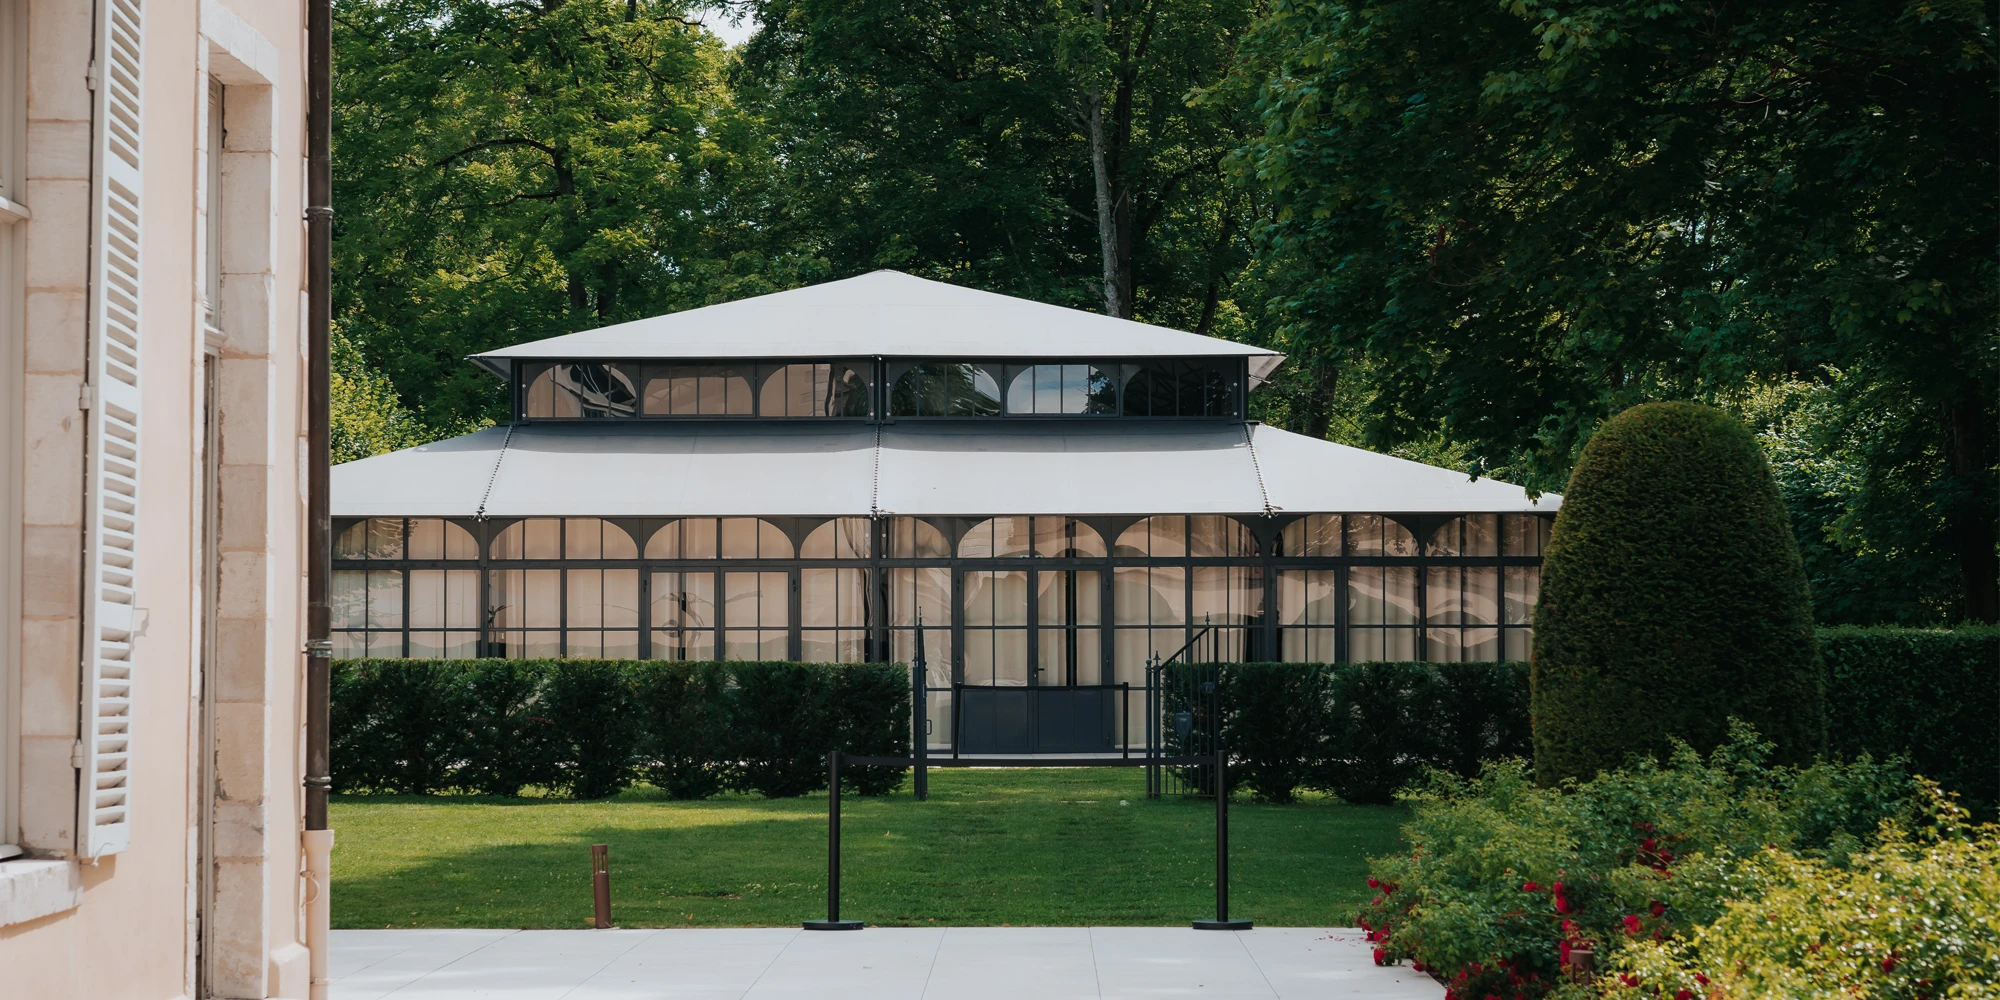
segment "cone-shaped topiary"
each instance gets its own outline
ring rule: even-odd
[[[1786,761],[1808,760],[1825,748],[1824,677],[1811,617],[1808,587],[1788,517],[1757,441],[1741,423],[1715,408],[1685,403],[1654,403],[1633,407],[1607,420],[1590,439],[1568,484],[1545,557],[1534,631],[1531,690],[1536,775],[1544,783],[1590,778],[1636,753],[1663,754],[1676,737],[1705,752],[1725,740],[1732,715],[1753,724]]]

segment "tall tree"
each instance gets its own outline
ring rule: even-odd
[[[1471,448],[1473,470],[1505,469],[1544,489],[1556,486],[1602,416],[1646,399],[1716,399],[1771,380],[1828,380],[1830,371],[1868,371],[1877,401],[1912,415],[1900,453],[1938,513],[1933,543],[1956,568],[1955,613],[1990,621],[2000,614],[2000,563],[1996,563],[1996,318],[2000,318],[2000,197],[1995,185],[1996,49],[1987,7],[1977,2],[1642,0],[1456,5],[1448,10],[1415,0],[1278,0],[1247,46],[1244,81],[1256,89],[1263,130],[1236,168],[1274,207],[1261,244],[1280,285],[1285,341],[1298,356],[1368,357],[1378,397],[1369,429],[1380,444],[1442,432]]]
[[[848,272],[895,267],[1069,305],[1096,304],[1110,314],[1198,325],[1214,323],[1247,256],[1246,200],[1225,186],[1221,161],[1241,141],[1246,121],[1241,106],[1192,99],[1226,76],[1234,46],[1255,12],[1246,0],[974,0],[948,4],[845,0],[761,0],[755,5],[763,30],[746,48],[743,100],[765,110],[779,139],[794,223],[806,227],[815,250]]]
[[[771,250],[756,226],[757,185],[767,174],[765,147],[754,121],[736,109],[724,79],[729,57],[721,45],[671,0],[561,0],[499,4],[478,0],[340,0],[336,8],[335,271],[336,310],[355,345],[394,382],[403,401],[433,427],[451,429],[470,417],[501,415],[505,394],[461,360],[466,354],[792,283],[815,265]]]

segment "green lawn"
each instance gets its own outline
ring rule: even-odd
[[[644,787],[601,802],[461,797],[335,797],[332,919],[335,927],[575,927],[588,925],[591,909],[588,845],[610,845],[614,912],[620,926],[774,926],[824,915],[825,795],[776,801],[746,796],[673,803]],[[906,791],[873,800],[844,795],[843,916],[887,925],[1174,925],[1212,912],[1213,807],[1206,800],[1145,800],[1142,769],[933,771],[930,801],[919,803]],[[1313,801],[1278,807],[1238,801],[1232,805],[1232,914],[1274,925],[1349,925],[1366,894],[1365,858],[1394,851],[1404,810]]]

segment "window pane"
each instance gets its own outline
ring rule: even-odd
[[[525,570],[524,574],[526,583],[524,600],[525,614],[525,624],[530,628],[552,628],[560,626],[561,599],[560,594],[560,570]]]
[[[1185,567],[1128,567],[1115,570],[1114,583],[1114,611],[1118,624],[1164,624],[1181,625],[1186,623]]]
[[[338,660],[354,659],[364,656],[366,652],[365,634],[358,632],[336,631],[330,634],[332,646],[331,658]]]
[[[433,629],[443,627],[446,607],[446,581],[445,570],[411,570],[409,581],[409,623],[412,628],[426,628]]]
[[[1281,657],[1284,662],[1315,663],[1327,663],[1336,661],[1335,630],[1330,628],[1288,628],[1281,631]]]
[[[401,571],[369,571],[368,576],[368,602],[367,623],[370,628],[401,628],[404,619],[403,596],[403,576]]]
[[[809,533],[800,548],[800,558],[839,558],[843,559],[866,558],[872,554],[872,523],[868,518],[846,517],[832,520],[818,526]]]
[[[400,658],[404,656],[403,633],[396,631],[366,633],[367,656],[379,658]]]
[[[1186,518],[1179,516],[1157,516],[1134,524],[1120,533],[1113,555],[1131,557],[1176,558],[1187,556]]]
[[[801,606],[801,625],[808,628],[865,627],[868,623],[868,600],[867,571],[856,569],[801,569],[800,574]]]
[[[1193,612],[1195,624],[1221,624],[1240,625],[1262,620],[1263,612],[1263,572],[1261,567],[1227,566],[1195,567],[1193,582]]]
[[[933,624],[944,626],[950,623],[951,581],[950,570],[944,566],[889,569],[891,586],[890,599],[890,624],[900,626],[912,626],[920,615],[926,626],[927,637]]]
[[[1346,528],[1349,555],[1358,556],[1411,557],[1417,555],[1415,537],[1398,522],[1380,515],[1346,515]]]
[[[1299,625],[1332,626],[1336,621],[1336,573],[1332,570],[1287,570],[1279,572],[1279,612],[1281,625]]]
[[[1199,558],[1226,558],[1256,555],[1256,545],[1247,527],[1230,517],[1217,515],[1196,515],[1188,518],[1188,533],[1187,548],[1190,555]]]
[[[366,627],[367,572],[359,570],[334,570],[332,574],[329,605],[331,627],[337,629]]]
[[[408,558],[415,560],[431,560],[444,558],[445,522],[440,518],[410,519],[408,538]]]
[[[1532,630],[1523,628],[1510,628],[1504,630],[1504,646],[1503,659],[1513,661],[1526,661],[1530,659],[1532,638]]]
[[[680,559],[682,521],[671,521],[655,531],[647,543],[644,556],[649,559]]]
[[[1341,553],[1341,519],[1339,515],[1314,514],[1288,524],[1283,530],[1278,555],[1289,557],[1338,557]]]
[[[1356,566],[1349,569],[1348,602],[1350,623],[1358,625],[1375,624],[1415,624],[1417,610],[1416,589],[1416,568],[1408,566]]]
[[[950,556],[950,549],[942,533],[929,523],[917,518],[895,518],[891,526],[891,555],[895,558],[945,558]]]
[[[1540,568],[1531,566],[1505,567],[1505,598],[1503,604],[1504,624],[1532,624],[1533,612],[1538,599]]]
[[[404,521],[400,518],[372,518],[367,521],[367,545],[365,557],[372,559],[403,559]]]
[[[1106,553],[1102,536],[1088,525],[1071,518],[1056,516],[1036,516],[1033,521],[1034,537],[1033,554],[1046,558],[1080,558],[1103,557]]]
[[[364,520],[351,525],[341,532],[334,543],[333,558],[340,559],[360,559],[366,557],[368,522]]]
[[[723,518],[721,522],[721,555],[725,558],[757,558],[757,518]]]

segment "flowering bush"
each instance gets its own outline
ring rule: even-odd
[[[1861,760],[1796,768],[1769,765],[1769,747],[1745,726],[1735,725],[1730,739],[1706,758],[1681,744],[1663,764],[1648,761],[1558,789],[1540,788],[1520,761],[1490,764],[1472,781],[1435,773],[1424,788],[1405,797],[1417,810],[1405,831],[1409,852],[1372,862],[1370,883],[1379,893],[1358,916],[1383,964],[1407,959],[1446,982],[1449,1000],[1593,995],[1610,956],[1635,943],[1678,940],[1689,928],[1718,920],[1730,899],[1743,893],[1748,860],[1771,847],[1835,867],[1844,865],[1882,820],[1907,811],[1912,785],[1898,762]]]
[[[1886,821],[1874,844],[1845,868],[1768,847],[1741,866],[1743,896],[1726,903],[1718,919],[1671,940],[1643,942],[1621,952],[1611,996],[1636,1000],[1663,997],[1768,1000],[1826,996],[1889,999],[2000,997],[2000,826],[1967,826],[1965,811],[1925,781],[1921,798],[1922,822],[1909,832],[1895,820]]]

